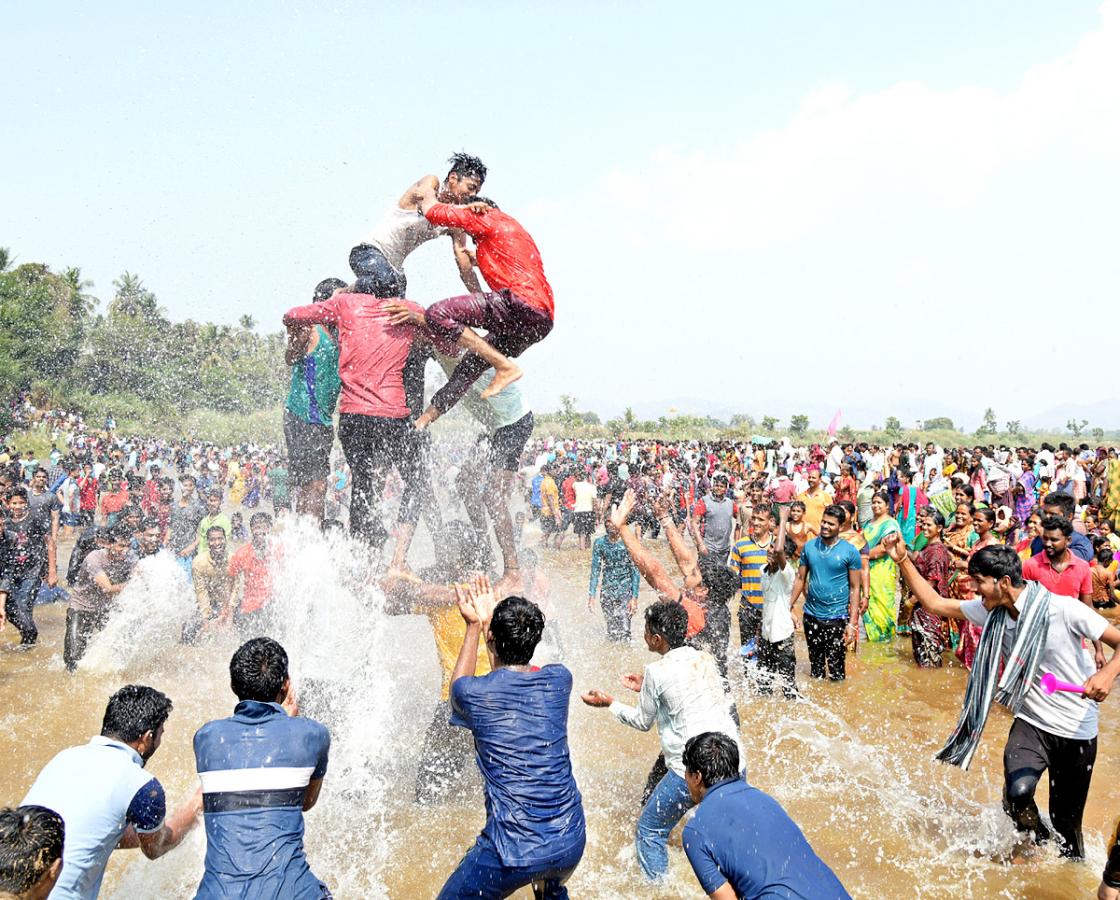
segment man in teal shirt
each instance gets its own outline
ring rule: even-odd
[[[288,452],[288,473],[291,484],[296,488],[296,513],[313,516],[321,523],[324,517],[326,482],[330,471],[329,460],[334,437],[333,417],[341,386],[338,369],[339,353],[337,339],[321,326],[310,327],[293,325],[288,328],[288,344],[284,360],[291,366],[290,388],[284,414],[284,431]],[[339,279],[331,278],[318,283],[312,302],[323,302],[348,285]]]

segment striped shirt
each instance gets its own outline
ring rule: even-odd
[[[753,606],[762,606],[764,598],[762,579],[762,571],[767,563],[769,544],[765,547],[748,538],[739,541],[733,546],[730,559],[732,566],[739,574],[743,601]]]

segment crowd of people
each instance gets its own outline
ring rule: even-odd
[[[908,635],[916,666],[935,669],[952,654],[970,671],[960,721],[938,757],[967,768],[995,700],[1016,716],[1005,750],[1004,806],[1018,830],[1074,859],[1084,857],[1081,821],[1097,749],[1097,709],[1120,670],[1120,632],[1101,614],[1116,606],[1120,464],[1115,449],[905,446],[775,441],[538,440],[517,357],[551,332],[555,306],[537,246],[519,222],[479,194],[488,172],[478,159],[457,153],[446,176],[417,180],[349,255],[354,278],[320,281],[310,302],[283,315],[291,374],[284,412],[284,448],[121,437],[111,419],[96,431],[74,414],[52,412],[41,418],[56,440],[47,460],[31,460],[7,447],[0,458],[4,526],[0,548],[0,593],[22,649],[36,645],[35,603],[62,591],[67,604],[63,659],[73,673],[145,556],[171,557],[194,589],[198,609],[182,626],[182,641],[206,647],[207,632],[234,628],[244,641],[229,663],[235,713],[202,726],[193,739],[200,790],[170,816],[163,786],[143,770],[163,739],[172,700],[151,686],[127,685],[110,697],[99,736],[52,758],[29,787],[21,806],[0,812],[0,890],[19,897],[96,898],[112,850],[139,847],[149,859],[170,852],[202,817],[208,846],[198,897],[330,897],[304,857],[304,812],[315,806],[327,768],[330,730],[299,712],[285,650],[267,631],[277,553],[273,520],[290,515],[350,532],[350,549],[376,560],[394,535],[375,587],[386,614],[428,617],[443,678],[414,782],[417,804],[442,803],[466,776],[472,754],[483,779],[486,825],[441,889],[440,898],[503,897],[529,885],[539,898],[562,898],[587,845],[587,820],[567,741],[573,674],[561,663],[535,664],[541,646],[558,647],[547,569],[571,528],[589,564],[588,608],[601,608],[606,642],[631,642],[635,616],[653,661],[620,679],[632,705],[599,688],[581,693],[583,703],[641,731],[656,727],[661,742],[633,828],[637,871],[655,885],[670,869],[670,834],[691,809],[681,843],[702,891],[712,897],[844,898],[848,892],[779,803],[747,782],[747,754],[730,680],[734,660],[751,689],[798,698],[795,634],[803,631],[811,678],[844,681],[848,655],[860,645]],[[407,299],[403,261],[422,242],[448,236],[467,294],[423,307]],[[469,449],[443,450],[434,423],[460,402],[482,431]],[[414,572],[412,541],[421,525],[431,536],[435,559]],[[1118,896],[1120,850],[1113,846],[1099,896]],[[1034,803],[1036,783],[1050,770],[1050,825]],[[429,359],[447,376],[427,402],[425,379]],[[1043,673],[1073,684],[1073,691],[1044,691]],[[74,541],[62,589],[58,546]],[[657,597],[638,614],[642,579]]]

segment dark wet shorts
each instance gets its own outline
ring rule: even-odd
[[[301,486],[317,481],[326,481],[330,472],[330,457],[334,436],[333,425],[315,425],[305,422],[286,408],[283,421],[285,441],[287,445],[289,476],[292,483]]]

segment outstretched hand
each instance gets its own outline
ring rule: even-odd
[[[460,613],[467,625],[477,624],[484,628],[488,627],[495,605],[494,595],[489,578],[482,576],[476,576],[471,582],[453,585]]]
[[[637,692],[641,691],[644,680],[643,674],[628,673],[621,676],[621,684],[630,690]]]
[[[625,492],[621,501],[611,512],[611,521],[617,528],[622,529],[627,523],[629,516],[633,509],[636,503],[636,496],[633,490],[628,488]]]
[[[593,707],[602,708],[609,707],[613,702],[613,697],[599,690],[591,690],[581,695],[581,698],[585,704]]]

